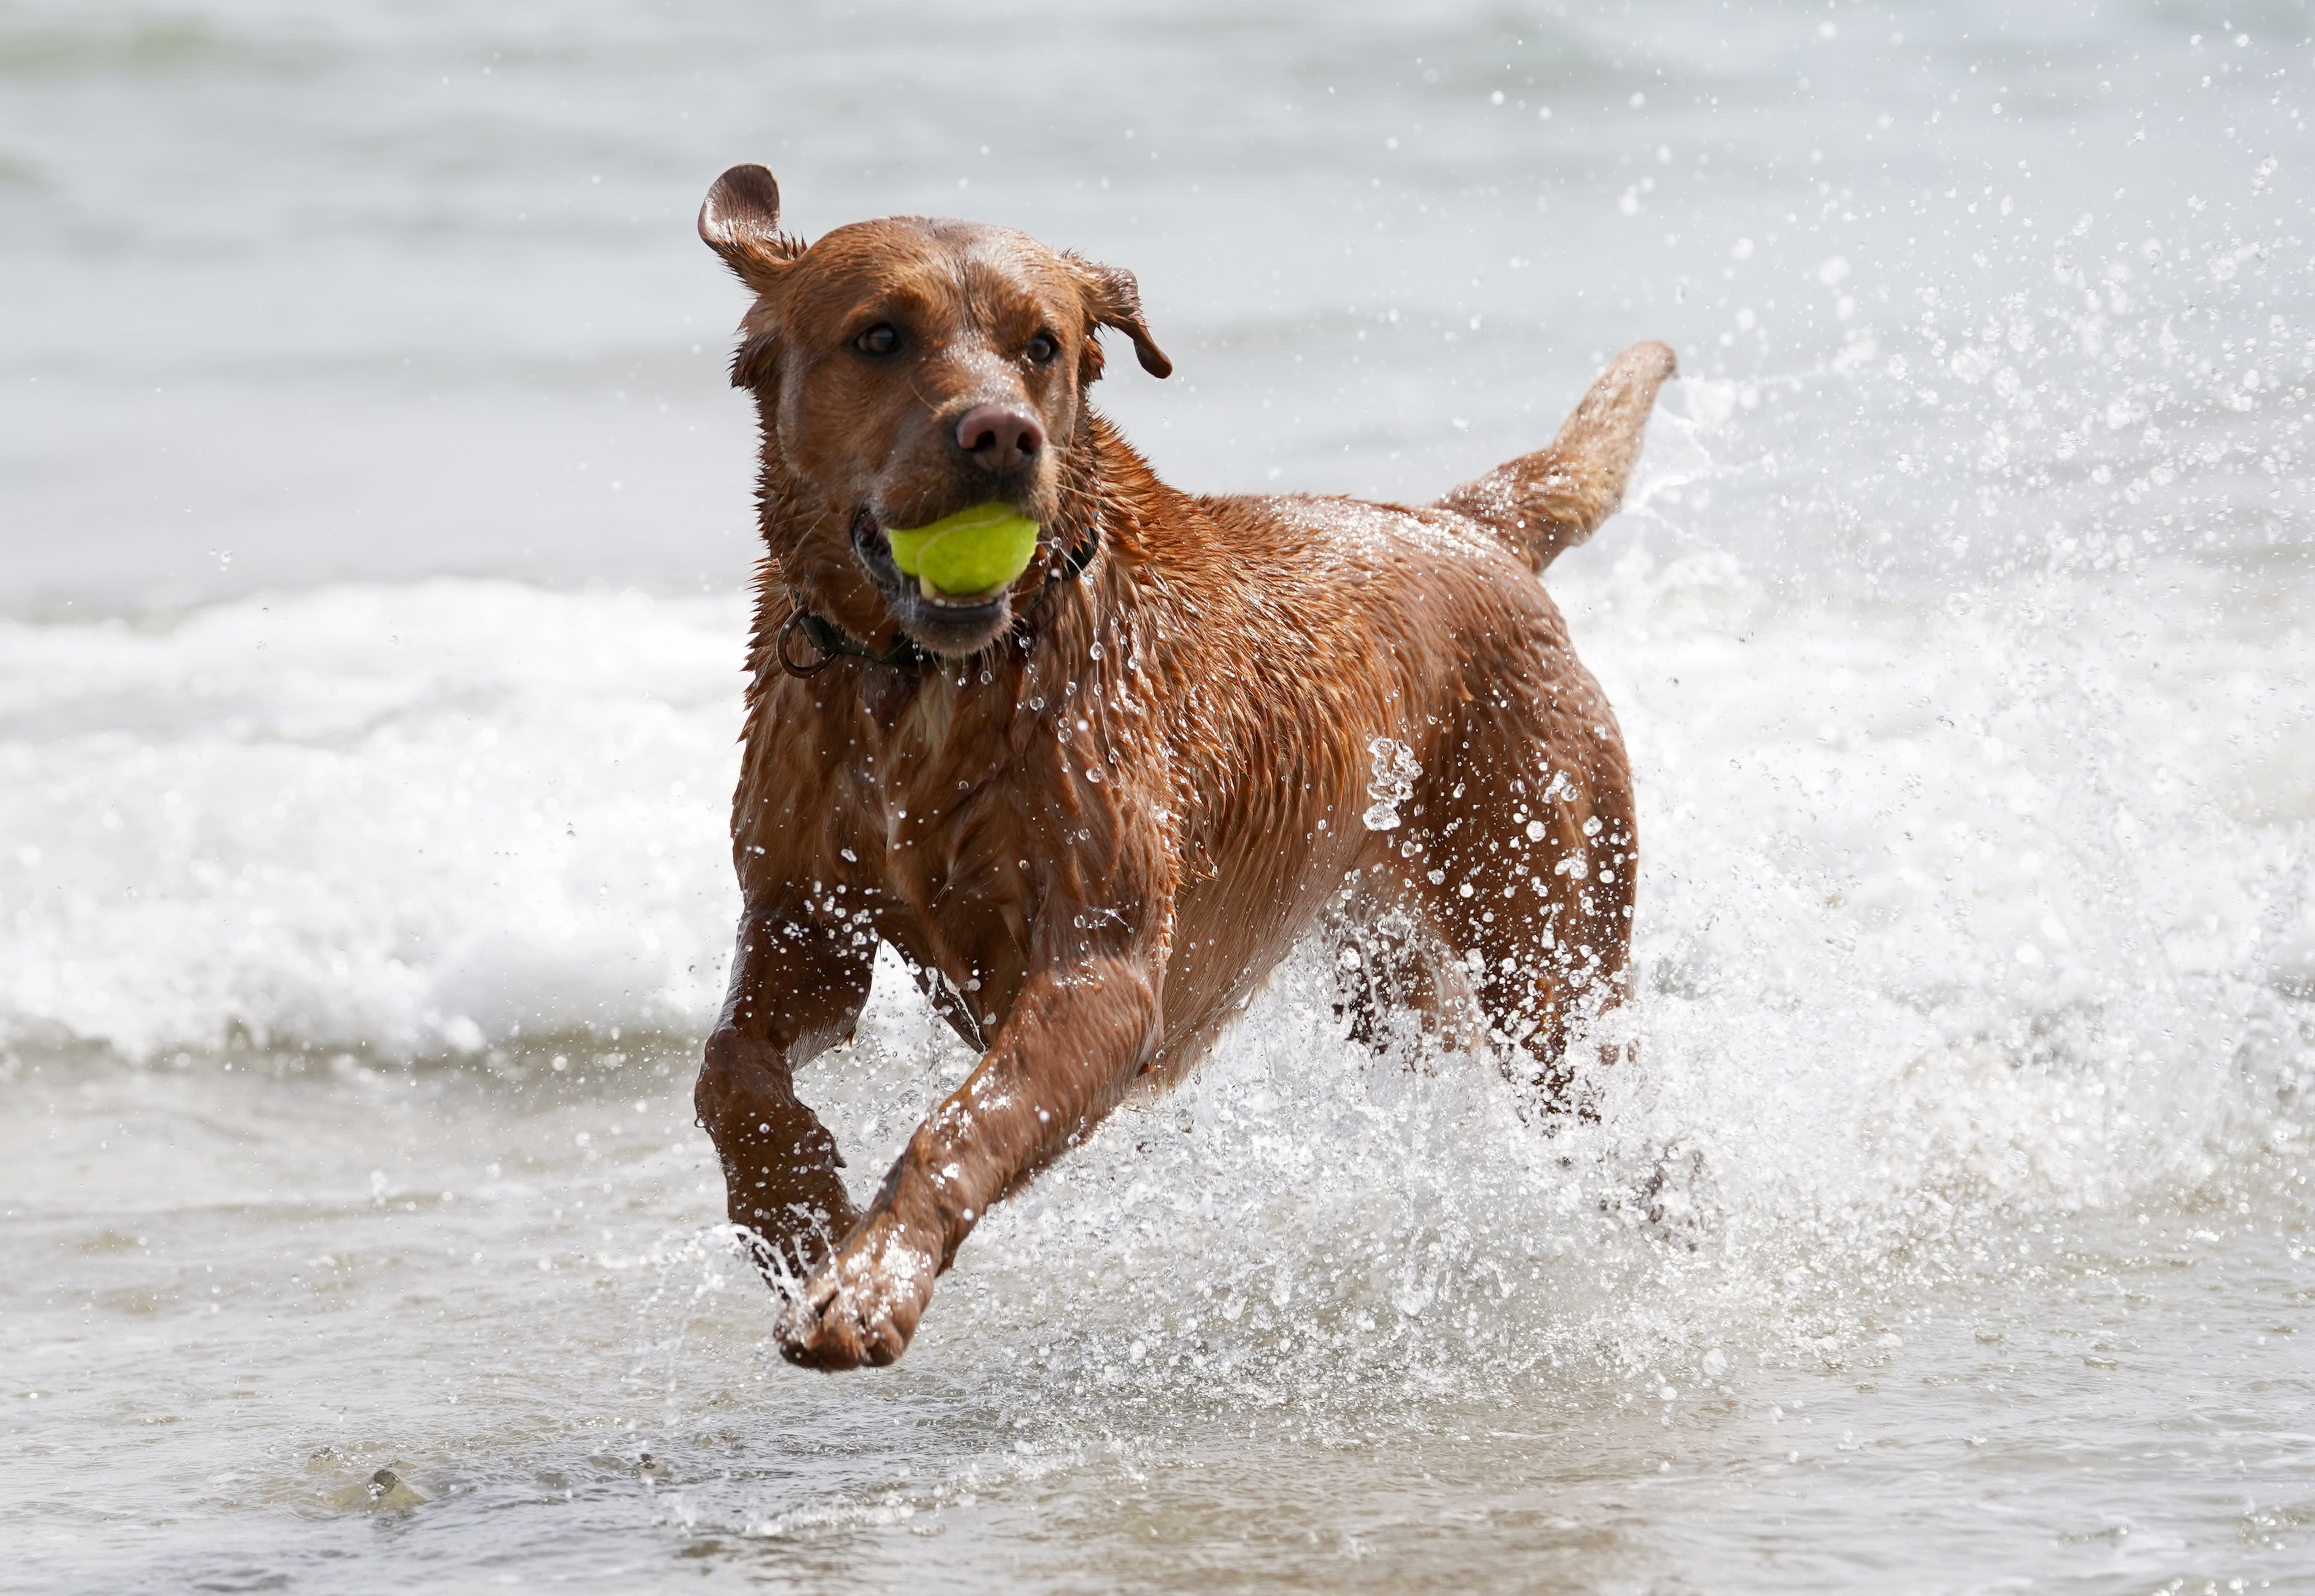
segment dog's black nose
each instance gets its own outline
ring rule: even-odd
[[[959,421],[956,434],[959,446],[976,464],[993,473],[1009,473],[1033,462],[1045,444],[1044,433],[1039,422],[1024,411],[1000,405],[981,405],[971,410]]]

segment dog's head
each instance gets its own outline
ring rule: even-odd
[[[767,492],[777,499],[773,532],[784,581],[809,604],[853,626],[880,603],[883,617],[929,651],[953,658],[985,647],[1010,625],[1016,603],[1084,530],[1061,524],[1070,450],[1084,447],[1086,390],[1103,370],[1096,330],[1105,325],[1127,333],[1145,370],[1163,378],[1172,367],[1146,328],[1132,274],[1053,251],[1016,230],[962,222],[901,217],[842,226],[808,246],[778,232],[778,187],[764,167],[742,164],[725,173],[708,191],[698,231],[758,296],[744,322],[732,380],[757,394],[765,432]],[[897,570],[886,536],[995,500],[1039,523],[1041,555],[1010,588],[957,599],[936,594]]]

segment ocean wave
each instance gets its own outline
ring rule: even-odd
[[[472,1051],[530,1031],[687,1024],[713,1006],[736,902],[725,837],[741,680],[743,607],[737,602],[552,593],[508,583],[445,581],[399,587],[342,587],[227,603],[153,622],[0,625],[0,1035],[93,1042],[137,1060],[240,1039],[407,1056]]]
[[[1434,1274],[1477,1312],[1505,1236],[1469,1219],[1474,1171],[1566,1228],[1740,1222],[1754,1235],[1870,1236],[1880,1256],[1904,1237],[2019,1203],[2065,1210],[2211,1175],[2242,1148],[2301,1125],[2314,1070],[2315,898],[2293,716],[2315,669],[2304,632],[2209,625],[2223,578],[2148,566],[2130,581],[2048,574],[1927,601],[1783,599],[1723,554],[1660,561],[1638,548],[1559,588],[1582,645],[1619,709],[1638,769],[1643,847],[1637,1000],[1624,1016],[1643,1061],[1602,1081],[1602,1121],[1542,1138],[1484,1060],[1362,1064],[1334,1031],[1324,962],[1291,963],[1191,1087],[1110,1132],[1178,1148],[1170,1176],[1113,1167],[1104,1200],[1058,1170],[1007,1224],[1030,1228],[1114,1204],[1114,1223],[1216,1190],[1211,1157],[1270,1172],[1193,1223],[1301,1236],[1317,1220],[1260,1216],[1265,1203],[1357,1211],[1363,1168],[1401,1171],[1370,1193],[1426,1238],[1370,1281],[1375,1303],[1414,1302]],[[736,904],[723,828],[740,711],[742,605],[446,581],[275,595],[147,621],[0,625],[0,1035],[18,1052],[60,1043],[136,1060],[203,1060],[228,1044],[354,1051],[376,1061],[480,1059],[548,1037],[652,1031],[680,1053],[713,1016]],[[963,1060],[888,968],[860,1051],[812,1071],[869,1173]],[[1259,1254],[1239,1254],[1227,1285],[1258,1308]],[[1560,1255],[1540,1238],[1514,1248],[1533,1273]],[[1635,1253],[1649,1270],[1689,1268],[1677,1247]],[[1454,1157],[1478,1125],[1490,1156]]]

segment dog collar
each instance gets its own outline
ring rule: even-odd
[[[850,656],[900,669],[922,669],[938,662],[936,657],[903,634],[891,649],[880,651],[865,644],[831,622],[797,604],[777,634],[775,650],[782,668],[790,675],[807,678],[817,674],[840,656]],[[1098,554],[1101,538],[1098,520],[1088,524],[1056,569],[1015,619],[1016,629],[1024,625],[1060,584],[1080,577]],[[820,657],[800,661],[790,657],[789,635],[799,631]]]

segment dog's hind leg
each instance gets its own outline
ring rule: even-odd
[[[1605,704],[1587,678],[1550,693],[1489,695],[1466,707],[1453,767],[1427,775],[1423,796],[1428,827],[1404,877],[1441,938],[1460,962],[1508,1070],[1533,1090],[1548,1113],[1579,1108],[1577,1067],[1569,1051],[1572,1027],[1620,1003],[1626,991],[1637,856],[1628,766]]]
[[[1618,918],[1628,900],[1604,903],[1581,885],[1569,891],[1531,868],[1522,874],[1500,860],[1461,860],[1446,872],[1450,884],[1435,898],[1431,913],[1483,1015],[1486,1038],[1499,1051],[1506,1074],[1533,1095],[1538,1107],[1551,1114],[1580,1109],[1579,1071],[1570,1050],[1571,1029],[1616,1006],[1625,996],[1628,952],[1627,924]],[[1471,898],[1449,897],[1467,886],[1473,889]],[[1612,1049],[1601,1048],[1601,1062],[1612,1061]]]
[[[1379,1053],[1411,1044],[1457,1051],[1477,1044],[1483,1028],[1473,992],[1459,959],[1436,929],[1431,910],[1397,872],[1387,869],[1353,885],[1344,909],[1326,932],[1326,943],[1334,952],[1336,995],[1333,1009],[1352,1040]]]
[[[769,1251],[759,1261],[769,1276],[780,1269],[806,1273],[858,1216],[838,1171],[844,1166],[833,1137],[794,1092],[794,1069],[848,1036],[870,991],[874,945],[857,946],[843,930],[820,922],[800,902],[753,905],[741,918],[730,989],[694,1092],[698,1121],[710,1134],[724,1171],[730,1221],[757,1235]]]

